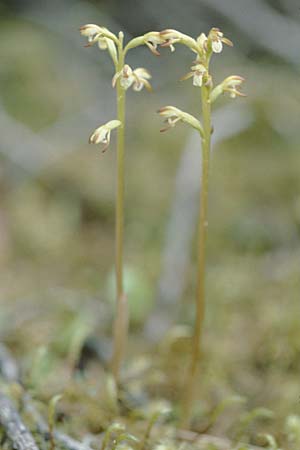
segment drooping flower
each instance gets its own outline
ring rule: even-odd
[[[80,34],[88,38],[89,43],[90,42],[94,40],[95,36],[101,35],[102,31],[102,28],[97,25],[93,24],[87,24],[85,25],[80,27]]]
[[[116,36],[107,29],[108,28],[97,26],[99,25],[91,24],[87,24],[81,27],[80,28],[80,34],[88,38],[88,42],[87,47],[91,46],[98,41],[99,48],[102,49],[107,49],[107,43],[106,39],[110,39],[114,41],[118,41],[117,40]]]
[[[173,106],[166,106],[159,109],[158,112],[165,120],[166,126],[159,131],[163,132],[168,130],[171,128],[175,127],[176,124],[181,121],[190,125],[194,128],[198,130],[202,136],[204,135],[202,126],[200,122],[193,116]]]
[[[221,85],[222,85],[223,92],[228,92],[233,99],[239,96],[245,97],[246,95],[239,90],[242,84],[245,80],[243,77],[235,75],[231,76],[230,76],[223,81]]]
[[[157,47],[165,42],[165,40],[161,37],[159,32],[149,32],[145,34],[132,39],[126,46],[125,48],[125,52],[141,45],[146,45],[154,55],[159,56],[160,54],[157,49]]]
[[[230,97],[234,99],[238,96],[243,97],[247,96],[239,90],[242,84],[245,80],[240,76],[234,75],[228,77],[221,83],[215,87],[212,91],[210,95],[210,99],[211,103],[213,103],[217,100],[219,96],[227,92],[229,93]]]
[[[212,51],[215,53],[221,53],[223,49],[223,43],[229,46],[233,46],[233,43],[227,38],[225,38],[223,33],[217,28],[212,28],[209,33],[208,36],[208,41],[211,45]]]
[[[164,120],[167,125],[166,127],[161,129],[160,131],[162,132],[166,131],[171,128],[175,127],[176,123],[181,120],[181,110],[175,107],[171,106],[165,106],[167,107],[159,108],[158,113],[166,120]]]
[[[89,143],[92,144],[104,144],[102,148],[102,152],[106,151],[110,143],[110,139],[111,131],[116,128],[118,128],[121,124],[122,123],[118,120],[112,120],[97,128],[92,134],[89,139]]]
[[[162,47],[170,47],[171,52],[174,52],[175,50],[174,44],[180,42],[181,38],[181,33],[175,30],[171,29],[167,29],[160,32],[160,36],[163,40]]]
[[[189,36],[182,33],[176,30],[172,29],[167,29],[160,32],[160,36],[163,40],[164,41],[161,45],[161,47],[170,47],[171,51],[174,52],[175,50],[174,44],[179,43],[183,44],[187,46],[192,50],[196,52],[197,46],[197,44],[195,40]]]
[[[202,86],[204,81],[208,74],[208,72],[206,68],[203,64],[199,63],[191,67],[191,71],[181,78],[181,80],[186,80],[190,78],[193,78],[193,85],[197,87],[201,87]]]
[[[118,79],[120,79],[120,84],[126,91],[131,85],[134,91],[141,91],[144,86],[147,90],[151,91],[151,86],[148,80],[152,77],[146,69],[142,68],[138,68],[133,71],[129,65],[125,64],[122,70],[114,75],[112,82],[112,86],[115,87]]]
[[[162,45],[165,41],[165,39],[161,36],[160,32],[149,32],[144,35],[144,44],[147,45],[147,46],[154,55],[159,56],[160,54],[157,49],[158,45]]]

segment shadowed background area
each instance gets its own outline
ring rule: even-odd
[[[299,139],[300,96],[299,83],[300,61],[300,12],[298,0],[226,0],[78,1],[74,0],[24,1],[0,2],[0,264],[0,338],[19,352],[37,352],[49,346],[60,349],[62,356],[74,332],[81,343],[89,334],[110,336],[113,290],[115,165],[116,157],[114,135],[109,149],[103,156],[98,148],[87,144],[88,136],[99,125],[116,117],[115,93],[111,86],[113,67],[108,55],[95,47],[84,48],[85,41],[77,30],[85,23],[101,24],[115,33],[123,29],[126,40],[148,31],[175,28],[194,37],[216,25],[234,42],[234,48],[215,56],[212,67],[217,82],[234,73],[246,77],[246,99],[223,98],[216,106],[214,114],[214,152],[211,170],[207,286],[207,310],[204,337],[206,361],[203,390],[207,401],[235,393],[247,397],[251,406],[262,405],[274,410],[278,419],[289,414],[300,414],[299,393],[300,345],[299,309],[300,277],[300,162]],[[171,104],[197,115],[200,107],[198,92],[191,82],[178,82],[193,63],[193,55],[178,45],[174,53],[162,48],[160,57],[153,56],[145,46],[129,53],[128,62],[134,67],[144,66],[151,71],[154,93],[127,91],[126,165],[126,207],[125,256],[129,295],[132,306],[132,349],[144,349],[136,336],[144,336],[143,342],[155,343],[175,324],[192,325],[194,312],[193,301],[195,281],[195,232],[200,168],[200,143],[188,128],[181,126],[160,135],[161,120],[155,113],[160,106]]]

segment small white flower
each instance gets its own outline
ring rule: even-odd
[[[190,72],[181,78],[182,81],[191,78],[193,78],[193,85],[197,87],[201,87],[206,80],[208,73],[206,68],[203,64],[199,63],[191,67],[191,72]]]
[[[120,72],[117,72],[114,76],[112,80],[112,86],[115,87],[118,79],[120,78],[120,83],[122,87],[126,90],[131,86],[134,81],[133,71],[129,65],[125,64],[123,68]]]
[[[111,131],[116,128],[118,128],[121,124],[122,123],[118,120],[112,120],[106,123],[106,124],[99,127],[93,132],[89,139],[89,143],[92,144],[105,144],[102,148],[102,152],[105,152],[108,147],[110,143],[110,139]]]
[[[149,72],[144,68],[137,68],[133,71],[133,75],[135,79],[133,83],[133,90],[136,91],[140,91],[145,87],[148,91],[152,90],[151,86],[148,80],[152,78]]]
[[[115,87],[118,79],[120,79],[120,84],[126,91],[131,85],[134,91],[141,91],[145,85],[147,90],[151,91],[151,86],[148,80],[152,77],[146,69],[142,68],[138,68],[133,71],[129,65],[125,64],[122,70],[114,75],[112,82],[112,86]]]
[[[203,83],[203,78],[207,73],[207,69],[202,64],[198,64],[194,66],[192,66],[193,76],[193,85],[196,86],[201,87]]]
[[[216,28],[212,28],[210,32],[208,37],[209,37],[211,44],[212,51],[215,53],[219,53],[222,52],[223,46],[222,42],[223,34],[220,30]]]
[[[228,39],[224,37],[224,34],[217,28],[212,28],[210,31],[208,36],[208,40],[211,44],[212,51],[215,53],[221,53],[223,49],[223,43],[227,44],[225,45],[233,46],[232,42]]]
[[[212,49],[214,53],[221,53],[223,48],[223,45],[221,40],[219,39],[217,40],[213,40],[212,43]]]

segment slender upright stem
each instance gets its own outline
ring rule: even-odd
[[[114,344],[112,362],[111,364],[112,372],[116,382],[119,380],[120,370],[126,346],[128,330],[128,313],[127,300],[124,292],[123,279],[123,246],[124,224],[124,140],[125,118],[125,90],[121,85],[119,76],[117,83],[117,117],[121,124],[118,129],[117,140],[117,177],[116,200],[115,251],[116,292],[117,296],[115,321],[114,326]],[[120,33],[119,52],[119,57],[117,69],[119,71],[123,70],[124,63],[123,40],[123,35]]]
[[[192,351],[190,365],[187,378],[187,383],[184,391],[184,395],[181,427],[185,428],[189,426],[192,414],[193,402],[196,380],[197,370],[201,352],[201,338],[204,319],[205,301],[205,272],[206,256],[205,252],[208,221],[207,222],[208,200],[208,191],[210,152],[211,142],[211,106],[209,98],[210,90],[210,86],[202,86],[201,88],[204,137],[202,140],[202,171],[199,216],[197,242],[197,277],[196,300],[196,310],[195,325],[192,346]]]

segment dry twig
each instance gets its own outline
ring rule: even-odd
[[[1,426],[5,429],[6,434],[12,443],[15,450],[39,450],[30,431],[26,428],[12,402],[6,395],[0,392],[0,422]]]
[[[14,449],[19,450],[39,450],[31,434],[22,421],[11,400],[4,394],[0,392],[0,423],[6,431],[7,436],[12,442]],[[17,363],[6,347],[0,343],[0,374],[4,380],[10,383],[18,382],[19,378],[19,371]],[[25,393],[22,400],[26,411],[31,415],[36,426],[37,431],[43,436],[45,440],[49,440],[49,429],[47,424],[36,409],[31,400],[30,396]],[[58,431],[54,431],[54,437],[57,442],[68,450],[92,450],[91,447],[76,440],[65,434]]]

